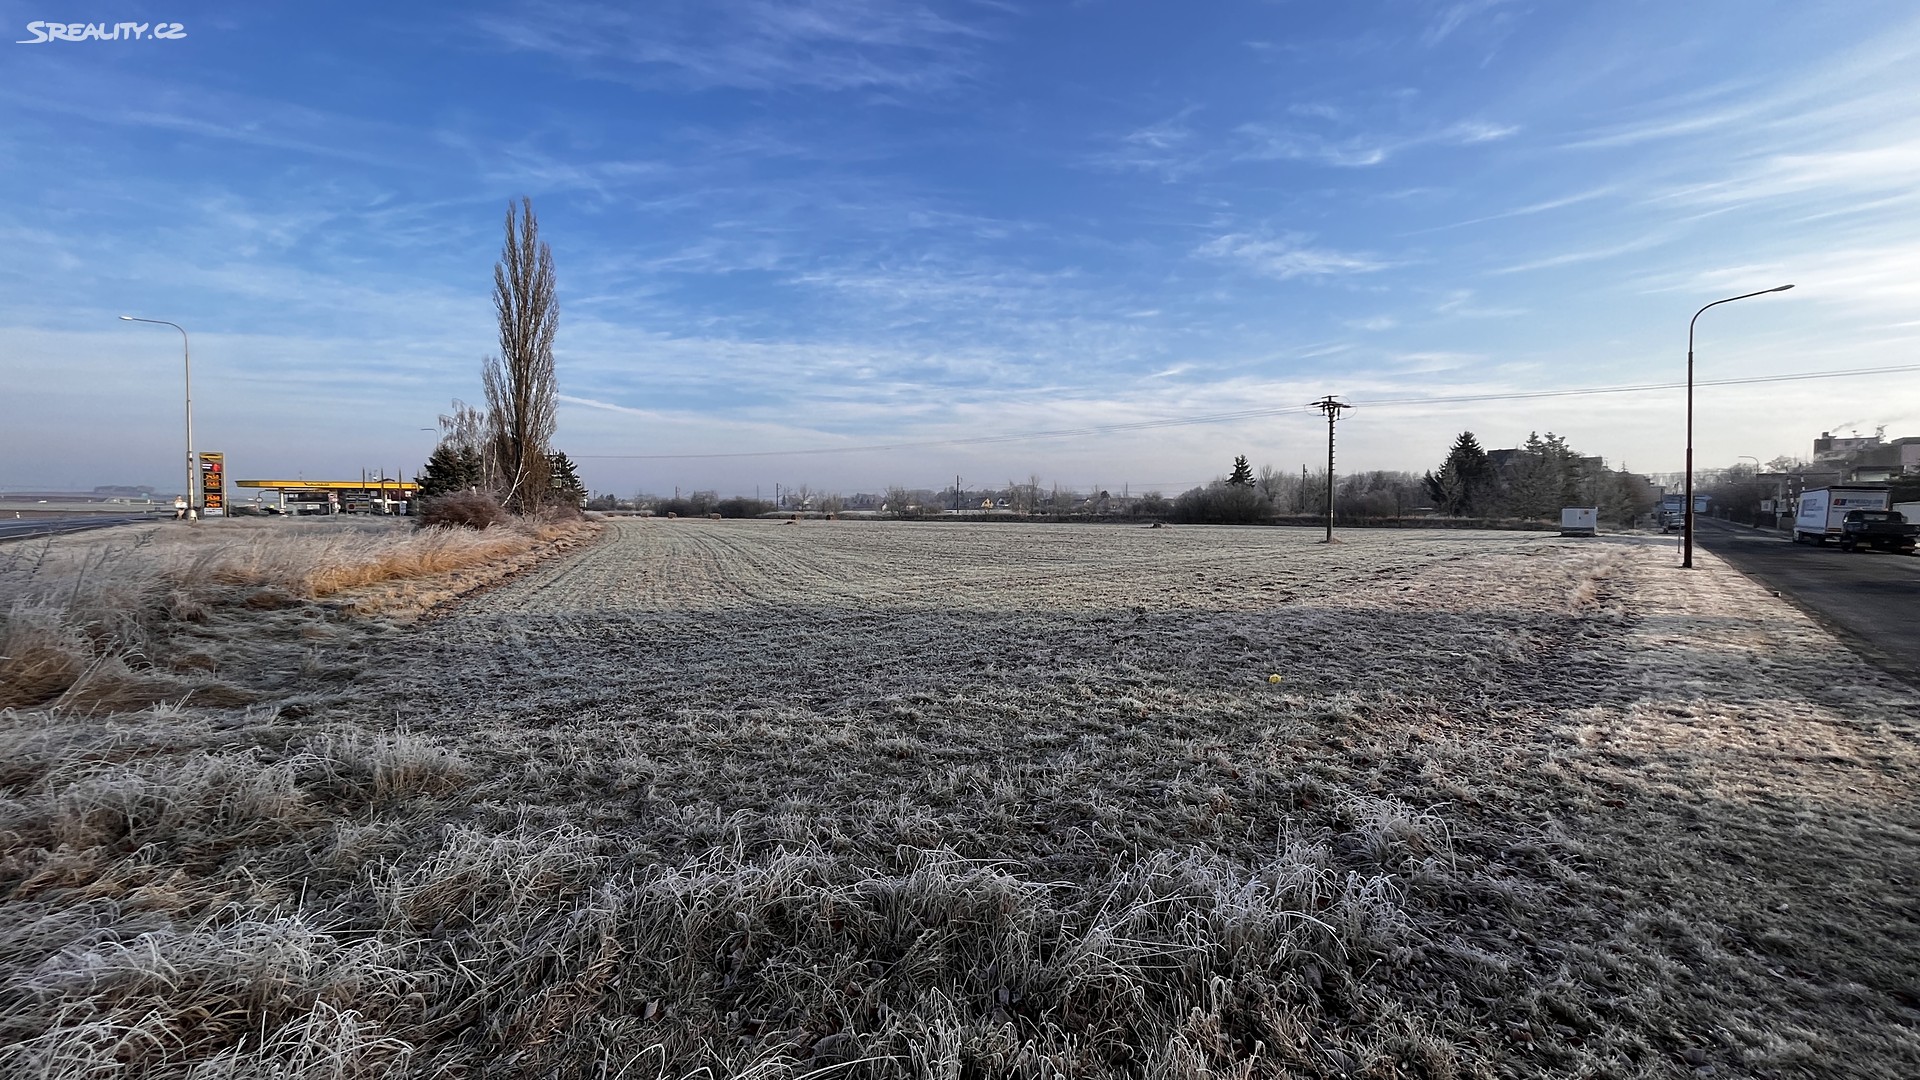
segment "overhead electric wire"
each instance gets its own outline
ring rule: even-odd
[[[946,439],[787,450],[664,454],[580,454],[577,458],[611,460],[689,460],[811,456],[1034,441],[1183,426],[1206,425],[1316,411],[1315,405],[1292,405],[1072,428]],[[1362,409],[1634,393],[1685,388],[1686,382],[1465,395],[1358,400],[1347,407]],[[1920,371],[1920,364],[1694,381],[1694,386],[1724,386],[1811,380]]]

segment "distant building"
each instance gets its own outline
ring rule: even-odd
[[[1903,491],[1920,490],[1920,437],[1884,438],[1885,428],[1879,427],[1870,435],[1835,436],[1832,432],[1823,432],[1812,441],[1813,461],[1778,472],[1761,472],[1754,478],[1762,491],[1771,490],[1764,498],[1776,515],[1790,515],[1798,495],[1805,491],[1841,484],[1888,484],[1896,491],[1896,502]]]
[[[1856,482],[1878,482],[1891,480],[1902,473],[1901,447],[1886,445],[1875,445],[1852,454],[1848,462],[1848,480]]]
[[[1829,432],[1822,432],[1820,437],[1813,441],[1813,456],[1816,461],[1849,458],[1858,453],[1882,446],[1883,427],[1870,436],[1835,437]]]
[[[1853,483],[1895,482],[1905,478],[1920,477],[1920,437],[1903,437],[1888,441],[1884,439],[1885,427],[1880,427],[1870,436],[1835,437],[1831,432],[1823,432],[1813,443],[1814,463],[1812,467],[1795,470],[1802,482],[1800,488],[1804,490],[1830,483]]]

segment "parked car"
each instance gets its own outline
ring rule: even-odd
[[[1839,547],[1845,551],[1854,551],[1863,548],[1874,548],[1912,555],[1920,538],[1920,525],[1909,523],[1899,511],[1859,509],[1847,511],[1842,520]]]

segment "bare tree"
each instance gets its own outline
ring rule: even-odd
[[[912,493],[900,486],[891,486],[886,490],[884,508],[896,517],[902,519],[919,516],[921,507],[915,503]]]
[[[462,463],[466,474],[471,474],[471,483],[484,490],[494,488],[496,477],[493,472],[493,463],[487,449],[491,429],[486,413],[459,399],[453,399],[450,413],[439,415],[440,444],[451,451]]]
[[[1258,471],[1254,485],[1263,497],[1277,506],[1281,503],[1283,493],[1290,491],[1289,475],[1269,464],[1263,464]]]
[[[483,363],[483,381],[487,399],[488,451],[494,482],[501,490],[503,504],[517,513],[537,509],[549,493],[549,441],[555,429],[557,388],[552,351],[558,313],[550,248],[538,239],[538,224],[529,199],[522,197],[519,217],[510,203],[506,219],[502,258],[495,266],[494,304],[498,323],[500,352]]]
[[[1030,474],[1026,483],[1018,485],[1009,484],[1015,489],[1012,497],[1013,509],[1017,512],[1029,515],[1033,514],[1038,510],[1041,500],[1041,488],[1040,479],[1037,474]]]

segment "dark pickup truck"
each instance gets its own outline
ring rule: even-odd
[[[1920,538],[1920,526],[1907,522],[1903,514],[1896,510],[1850,510],[1843,516],[1838,544],[1843,551],[1853,551],[1868,547],[1912,555]]]

